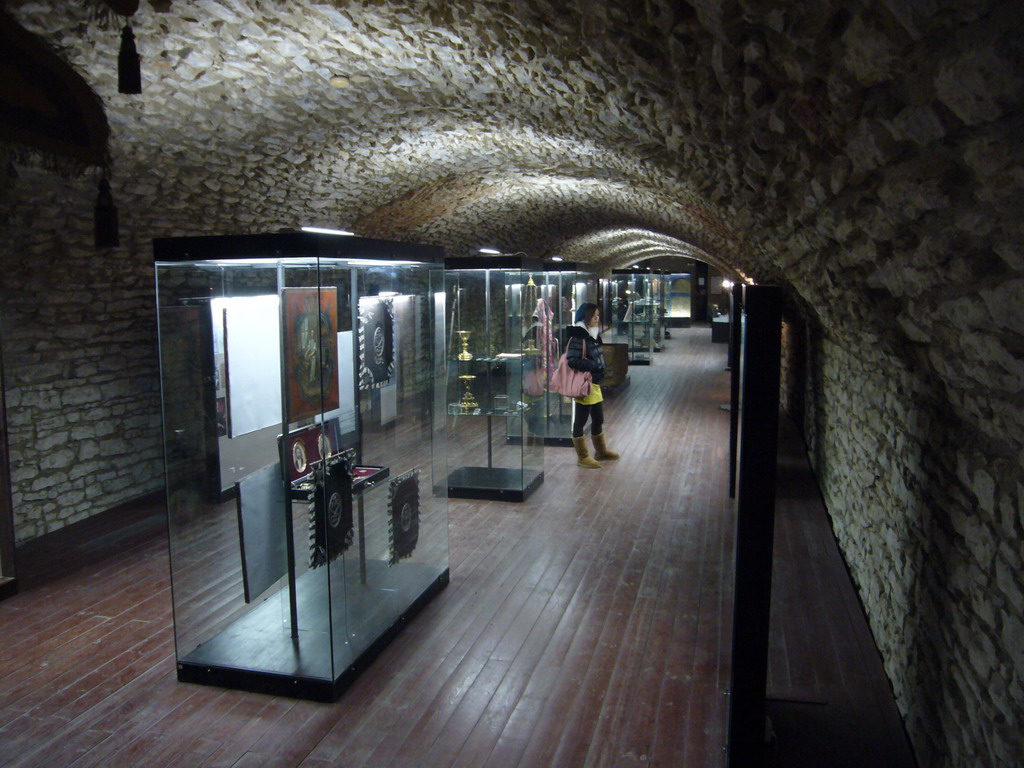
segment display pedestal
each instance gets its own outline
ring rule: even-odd
[[[328,616],[322,615],[322,626],[300,631],[298,639],[294,639],[282,620],[281,610],[277,601],[269,600],[231,625],[178,662],[177,677],[180,681],[325,702],[334,702],[402,628],[435,595],[448,584],[450,571],[446,570],[412,599],[404,612],[382,629],[377,637],[367,648],[356,654],[351,653],[346,636],[335,637],[332,647]],[[383,561],[373,561],[367,566],[380,587],[364,597],[362,609],[373,610],[381,590],[399,593],[406,591],[420,578],[429,577],[429,568],[410,564],[410,569],[398,574]],[[326,603],[328,599],[327,579],[310,572],[299,579],[300,611],[311,610]],[[260,665],[289,672],[259,670]],[[350,592],[348,599],[350,609],[354,599]],[[332,674],[332,649],[335,667]]]
[[[543,439],[544,446],[565,447],[572,446],[571,430],[572,418],[570,413],[552,415],[547,418],[544,424],[545,433]],[[516,428],[518,424],[510,424],[506,442],[510,445],[522,445],[522,435]]]
[[[543,471],[514,469],[497,467],[481,467],[467,466],[455,469],[448,475],[448,495],[452,498],[465,498],[521,502],[526,500],[543,481],[544,475]]]

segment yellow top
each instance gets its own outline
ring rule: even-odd
[[[575,398],[574,401],[582,405],[592,405],[603,401],[600,385],[592,382],[590,394],[582,398]]]

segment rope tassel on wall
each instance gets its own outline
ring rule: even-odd
[[[94,217],[94,243],[96,248],[120,247],[119,226],[119,215],[113,201],[109,180],[105,176],[100,179]]]
[[[127,23],[121,31],[121,43],[118,58],[118,92],[126,94],[140,94],[142,89],[141,84],[141,66],[133,32]]]
[[[118,57],[118,92],[125,94],[140,94],[142,90],[140,58],[137,49],[133,30],[127,20],[136,13],[139,7],[139,0],[83,0],[91,9],[98,24],[107,29],[121,27],[121,39]],[[153,5],[158,12],[165,12],[169,2]]]

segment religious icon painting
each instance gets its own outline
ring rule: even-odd
[[[284,322],[283,337],[286,374],[288,421],[294,422],[321,412],[333,410],[339,407],[337,334],[338,330],[337,291],[335,287],[319,288],[282,288],[282,299],[284,306]]]
[[[352,478],[354,452],[350,449],[342,452],[325,463],[323,487],[316,490],[310,517],[310,567],[315,568],[335,559],[351,546],[354,536]]]
[[[359,302],[359,389],[369,389],[383,386],[389,382],[395,371],[394,338],[394,304],[392,299],[382,299],[374,297],[360,297]]]
[[[419,469],[405,473],[391,480],[389,484],[389,536],[390,548],[389,565],[395,565],[401,560],[410,557],[414,552],[418,542],[420,516]]]

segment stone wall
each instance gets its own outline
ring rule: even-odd
[[[87,178],[68,182],[44,171],[22,168],[15,183],[18,205],[7,213],[4,239],[0,246],[0,268],[3,272],[3,337],[16,542],[20,543],[163,487],[155,329],[156,322],[151,251],[136,246],[142,235],[137,229],[124,232],[127,248],[97,250],[91,246],[95,189]]]
[[[1024,694],[1024,576],[1021,542],[1024,537],[1024,478],[1019,459],[950,413],[939,384],[876,347],[852,347],[845,341],[816,337],[798,322],[789,322],[783,392],[801,393],[805,409],[801,418],[837,538],[849,564],[921,765],[991,766],[1016,764],[1020,756],[1020,709]],[[801,368],[798,358],[805,353],[809,365]]]

